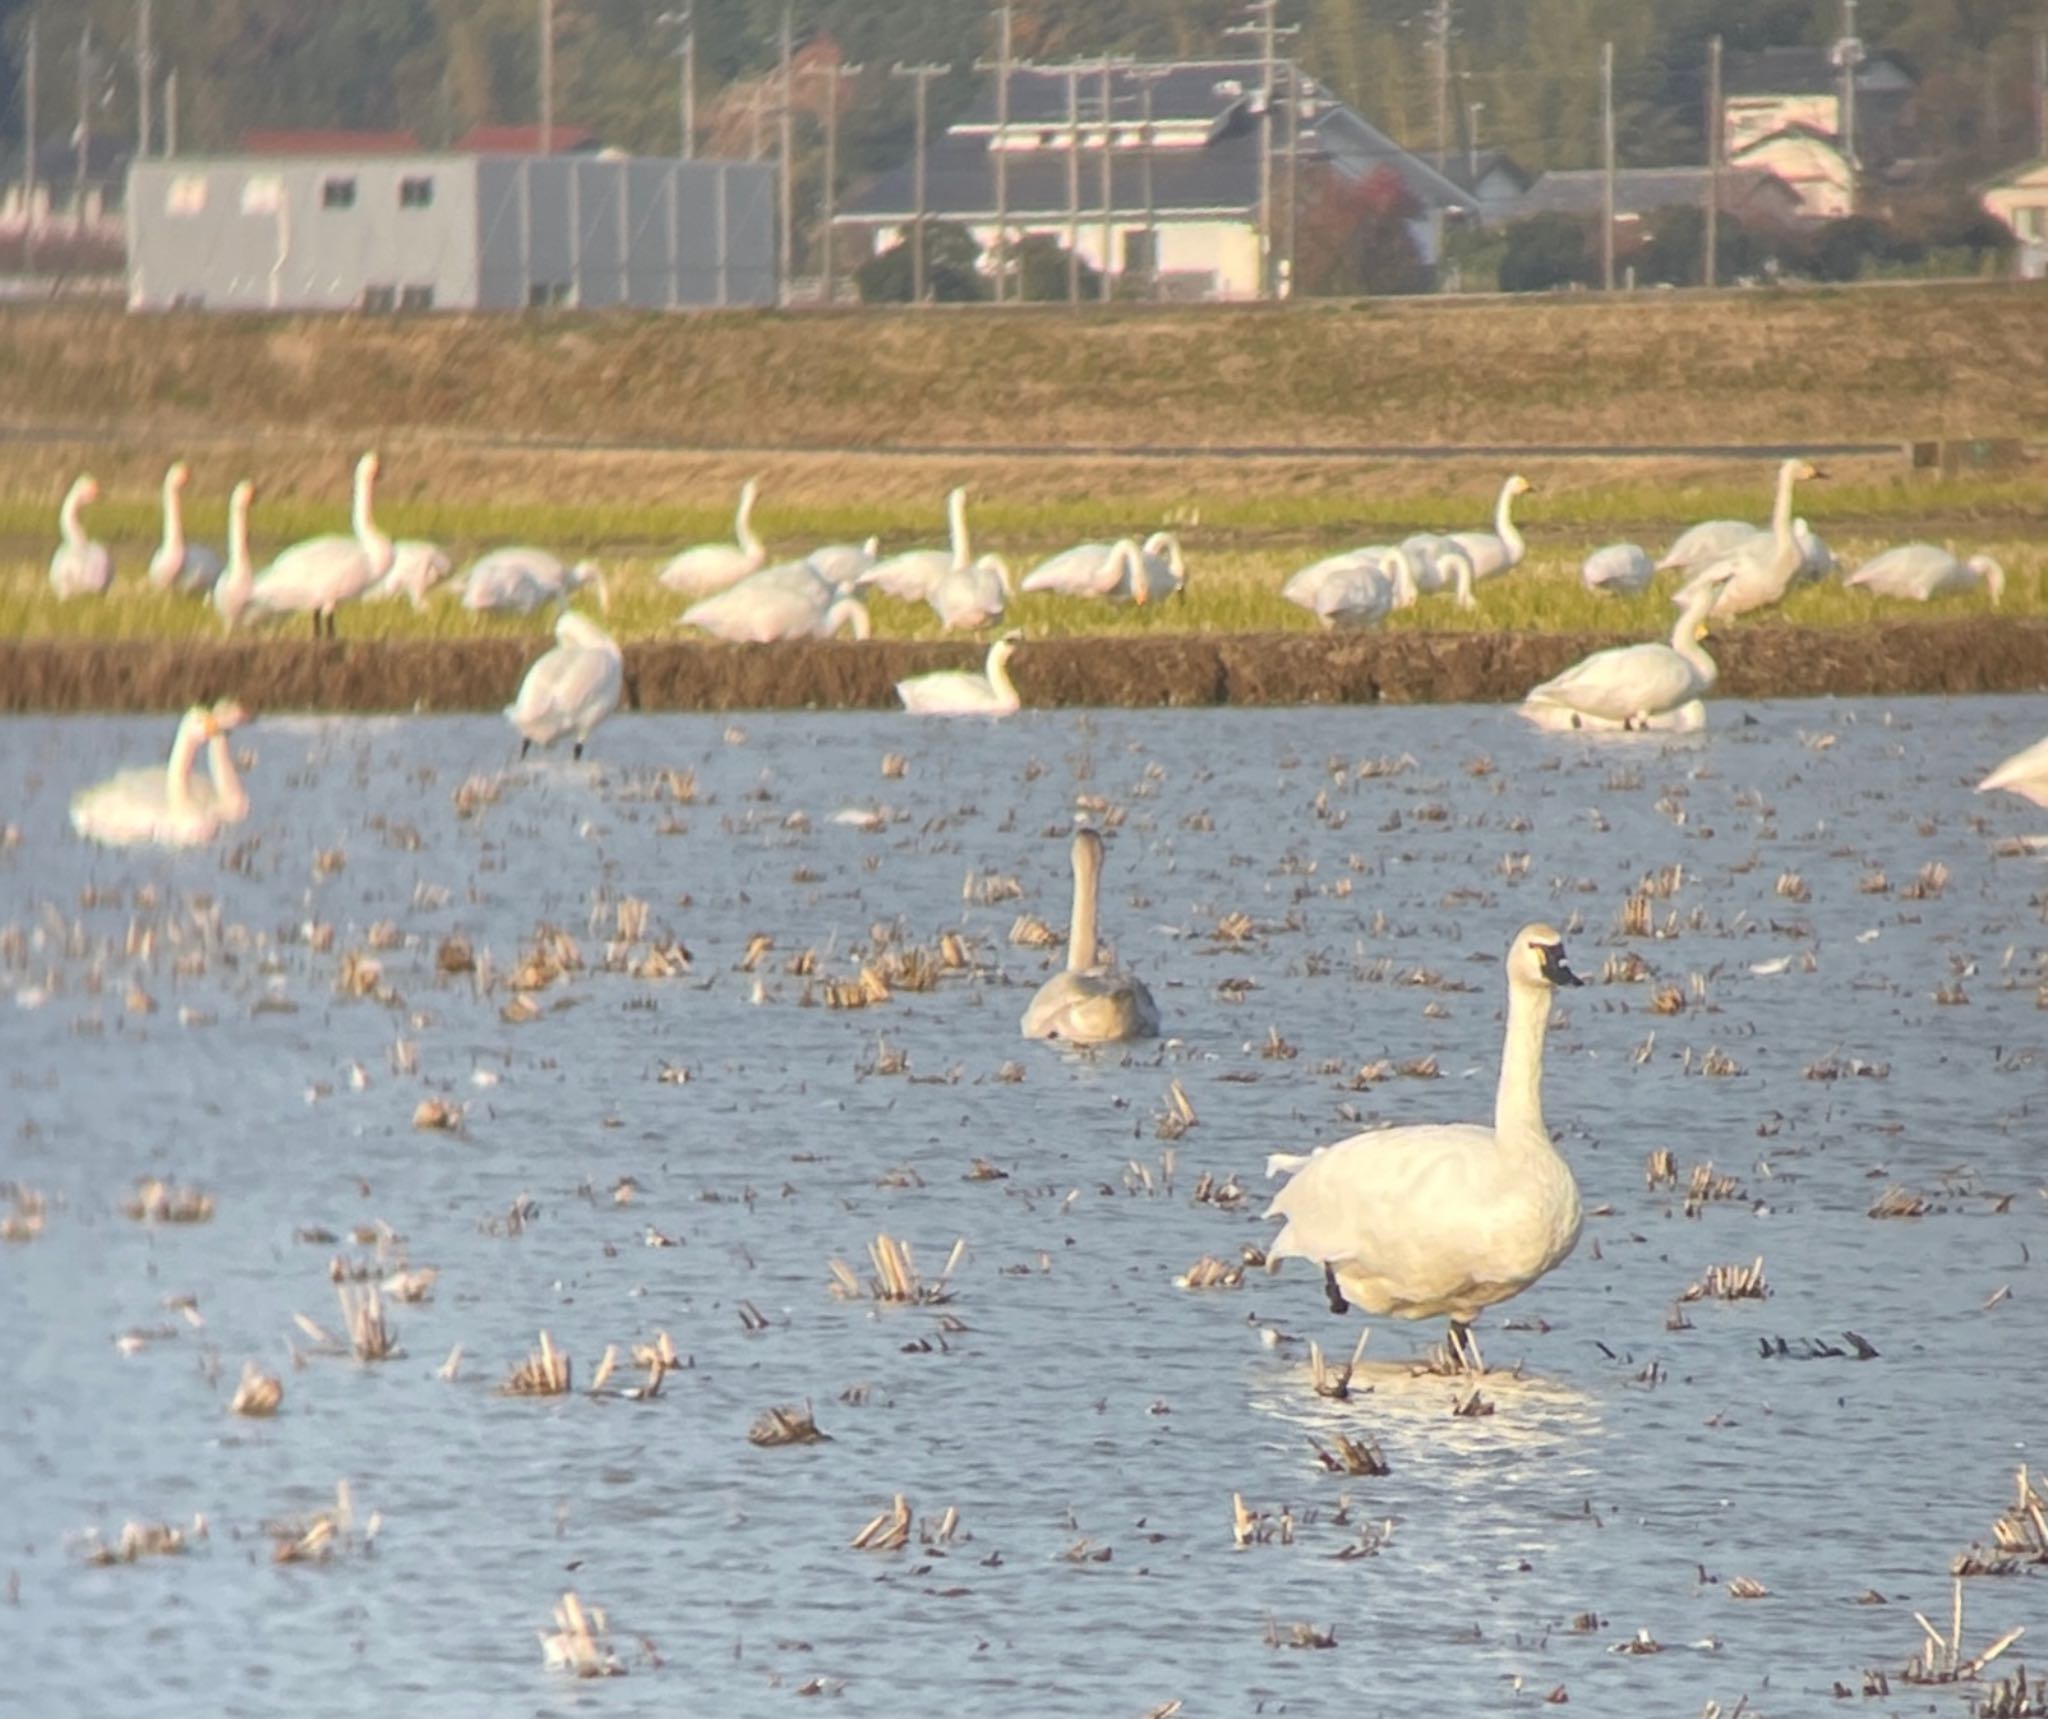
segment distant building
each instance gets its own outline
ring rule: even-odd
[[[1618,222],[1631,222],[1669,207],[1705,207],[1711,174],[1706,166],[1645,169],[1618,169],[1615,174],[1615,210]],[[1548,213],[1598,217],[1605,204],[1605,173],[1602,169],[1548,171],[1535,180],[1509,210],[1506,218],[1517,219]],[[1796,217],[1801,209],[1798,193],[1775,173],[1740,166],[1722,171],[1718,207],[1724,213],[1748,222],[1779,222]]]
[[[2038,160],[2019,167],[1991,182],[1980,194],[1983,209],[2005,224],[2020,241],[2015,266],[2023,277],[2036,280],[2048,274],[2048,160]]]
[[[1834,136],[1799,123],[1773,131],[1729,152],[1726,160],[1730,170],[1764,170],[1792,188],[1798,199],[1800,216],[1817,220],[1837,219],[1856,212],[1857,168]]]
[[[1009,73],[1006,117],[999,120],[997,81],[989,79],[968,111],[928,148],[923,165],[926,219],[956,223],[971,230],[989,267],[1000,223],[1012,245],[1029,236],[1047,235],[1101,272],[1155,282],[1164,297],[1244,300],[1260,293],[1258,63],[1234,60],[1117,66],[1110,70],[1106,108],[1101,74],[1020,66]],[[1420,258],[1435,265],[1443,219],[1477,214],[1476,198],[1392,141],[1283,62],[1275,81],[1281,94],[1272,123],[1272,222],[1276,256],[1284,240],[1291,148],[1295,183],[1305,191],[1310,173],[1335,173],[1353,182],[1390,167],[1423,213],[1409,225]],[[907,235],[916,217],[916,162],[906,162],[842,205],[833,225],[883,249]],[[1304,94],[1292,122],[1284,101],[1293,78]]]
[[[1478,217],[1483,224],[1490,225],[1515,218],[1520,203],[1535,181],[1506,151],[1490,148],[1468,158],[1463,172],[1454,175],[1457,181],[1473,198],[1477,205]]]
[[[769,164],[555,155],[397,152],[374,147],[355,153],[186,157],[133,163],[126,183],[130,309],[319,310],[512,310],[547,306],[671,308],[774,304],[778,296],[776,170]]]
[[[1724,160],[1730,160],[1760,141],[1799,126],[1839,143],[1844,135],[1845,72],[1828,47],[1786,46],[1728,54],[1723,70],[1723,111]],[[1859,161],[1879,166],[1896,157],[1914,81],[1900,65],[1884,53],[1867,53],[1853,68],[1855,154]]]

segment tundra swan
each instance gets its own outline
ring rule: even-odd
[[[1024,593],[1048,592],[1076,596],[1105,596],[1117,581],[1118,571],[1111,564],[1118,545],[1112,542],[1095,540],[1076,544],[1045,559],[1030,570],[1017,587]]]
[[[862,573],[875,564],[879,557],[880,539],[871,535],[861,544],[839,543],[825,545],[813,550],[805,557],[818,572],[843,592],[850,591]]]
[[[1163,530],[1151,534],[1136,550],[1135,555],[1119,557],[1119,576],[1105,594],[1114,599],[1131,601],[1138,604],[1161,601],[1181,591],[1186,583],[1186,568],[1183,553],[1177,534]]]
[[[210,839],[220,825],[220,814],[194,797],[191,778],[199,750],[214,734],[217,723],[212,709],[194,705],[179,721],[167,765],[127,770],[75,794],[69,811],[78,835],[111,847],[151,844],[178,847],[195,845]]]
[[[766,643],[792,639],[833,637],[842,627],[850,627],[857,640],[871,637],[871,622],[865,605],[853,597],[844,596],[807,561],[794,561],[762,569],[716,595],[701,600],[684,612],[678,624],[697,627],[729,642]]]
[[[1268,1250],[1269,1263],[1298,1256],[1321,1266],[1331,1309],[1339,1314],[1352,1302],[1371,1313],[1413,1319],[1449,1315],[1451,1348],[1477,1362],[1469,1327],[1483,1308],[1516,1296],[1564,1260],[1574,1248],[1582,1222],[1578,1189],[1570,1167],[1552,1145],[1540,1104],[1544,1036],[1556,987],[1582,984],[1567,963],[1559,933],[1542,923],[1518,931],[1507,952],[1508,1009],[1493,1125],[1415,1125],[1359,1134],[1306,1155],[1274,1154],[1267,1171],[1291,1174],[1265,1213],[1287,1221]]]
[[[1924,602],[1935,596],[1969,589],[1982,580],[1994,608],[2000,605],[2006,581],[2002,567],[1990,555],[1979,554],[1962,561],[1949,550],[1918,541],[1889,549],[1863,564],[1844,581],[1846,585],[1885,597]]]
[[[1089,1044],[1156,1037],[1160,1023],[1157,1006],[1143,982],[1124,968],[1098,964],[1097,927],[1100,876],[1104,846],[1101,835],[1090,827],[1076,831],[1071,849],[1074,884],[1066,969],[1041,985],[1022,1016],[1022,1036]]]
[[[1018,711],[1021,701],[1006,667],[1019,637],[1013,632],[995,640],[989,647],[983,671],[938,671],[898,681],[895,689],[906,711],[917,714],[953,715],[970,714],[1002,716]]]
[[[1008,564],[1001,555],[983,554],[968,566],[951,568],[933,585],[927,600],[946,630],[975,628],[1000,619],[1014,593]]]
[[[1804,552],[1792,526],[1792,499],[1795,482],[1819,479],[1823,474],[1804,459],[1790,458],[1780,464],[1770,532],[1756,532],[1698,570],[1673,598],[1682,603],[1696,585],[1725,573],[1732,576],[1718,584],[1718,598],[1712,613],[1735,616],[1780,602],[1803,564]]]
[[[60,533],[62,542],[50,561],[49,580],[60,599],[105,593],[112,580],[112,556],[106,546],[90,539],[80,517],[81,508],[99,498],[98,482],[88,474],[79,476],[69,488],[60,509]]]
[[[587,560],[568,565],[545,549],[522,545],[493,550],[472,563],[466,574],[461,606],[473,612],[507,611],[528,614],[548,601],[564,601],[585,584],[595,585],[601,610],[609,613],[608,592],[602,570],[596,562]]]
[[[1698,523],[1680,534],[1662,559],[1656,563],[1656,571],[1677,570],[1691,573],[1720,558],[1758,532],[1759,528],[1749,521],[1730,519],[1716,519]]]
[[[181,594],[205,596],[209,594],[223,567],[222,555],[209,547],[188,542],[184,529],[181,497],[190,475],[185,461],[176,461],[167,469],[162,488],[163,531],[161,542],[147,565],[146,578],[150,588],[160,591],[174,589]]]
[[[1582,580],[1587,589],[1624,595],[1635,595],[1648,588],[1655,572],[1647,552],[1637,544],[1625,542],[1607,545],[1590,553],[1582,565]]]
[[[2048,737],[2009,757],[1994,769],[1977,785],[1977,792],[2004,790],[2021,796],[2038,806],[2048,807]]]
[[[964,486],[952,489],[947,496],[950,549],[923,548],[903,552],[876,562],[856,578],[857,587],[870,587],[892,597],[913,602],[926,600],[937,581],[951,569],[968,566],[973,558],[965,511],[967,490]]]
[[[573,735],[573,757],[579,760],[592,731],[619,705],[624,682],[621,648],[600,626],[580,614],[564,610],[554,626],[556,645],[529,667],[513,704],[504,709],[506,718],[522,735],[521,759],[535,743],[547,749],[563,737]]]
[[[394,543],[392,564],[385,576],[363,594],[366,601],[385,601],[403,598],[409,600],[415,610],[425,610],[426,593],[449,576],[453,567],[452,558],[438,543],[419,539],[400,539]]]
[[[1522,711],[1545,726],[1578,726],[1557,715],[1561,711],[1607,726],[1642,729],[1705,696],[1717,678],[1717,666],[1700,645],[1706,617],[1734,572],[1727,570],[1700,575],[1690,584],[1669,644],[1646,643],[1597,651],[1528,693]]]
[[[1408,553],[1399,546],[1373,545],[1330,556],[1294,573],[1282,588],[1282,598],[1308,610],[1326,630],[1337,625],[1362,626],[1376,624],[1395,609],[1409,607],[1417,601],[1417,587]]]
[[[374,451],[363,454],[354,469],[351,534],[325,534],[286,548],[255,580],[244,611],[251,614],[310,613],[316,636],[335,636],[335,612],[342,603],[360,596],[389,572],[394,554],[392,540],[378,529],[373,518],[373,492],[380,459]]]
[[[245,479],[237,483],[231,494],[228,513],[228,561],[210,594],[210,600],[223,621],[226,631],[232,631],[248,601],[253,583],[253,569],[248,540],[248,517],[255,490],[253,482]]]
[[[751,513],[757,496],[759,479],[749,479],[742,485],[734,523],[735,542],[702,544],[683,550],[669,560],[657,574],[658,583],[675,594],[693,598],[709,596],[726,589],[768,564],[766,546],[751,528]]]
[[[246,821],[251,804],[233,757],[230,734],[248,720],[248,713],[236,699],[222,699],[212,707],[212,730],[207,741],[207,769],[205,775],[192,774],[188,779],[188,792],[197,804],[214,812],[222,826]]]
[[[1513,501],[1518,497],[1532,492],[1534,487],[1523,475],[1513,474],[1505,480],[1497,498],[1493,531],[1452,532],[1451,539],[1471,559],[1473,579],[1482,580],[1505,574],[1521,562],[1526,550],[1525,540],[1514,524],[1511,515]]]

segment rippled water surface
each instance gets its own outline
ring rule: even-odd
[[[1717,704],[1711,732],[1679,743],[1542,737],[1498,709],[1040,714],[993,727],[858,716],[617,719],[585,762],[518,765],[496,720],[263,720],[244,733],[256,810],[235,841],[188,857],[88,850],[65,824],[73,788],[168,745],[166,722],[0,723],[0,969],[0,1177],[48,1200],[41,1235],[0,1249],[0,1642],[21,1713],[770,1713],[813,1691],[836,1712],[1114,1715],[1470,1712],[1563,1689],[1577,1712],[1806,1711],[1919,1650],[1914,1608],[1948,1625],[1951,1557],[1983,1540],[2042,1433],[2048,1133],[2043,864],[2017,844],[2045,815],[1969,783],[2048,726],[2048,700]],[[1378,1320],[1350,1402],[1313,1394],[1306,1340],[1348,1354],[1360,1320],[1332,1318],[1306,1269],[1195,1292],[1175,1279],[1265,1239],[1263,1161],[1376,1124],[1489,1116],[1507,938],[1537,917],[1559,924],[1588,987],[1564,999],[1550,1037],[1545,1105],[1590,1208],[1578,1253],[1483,1324],[1490,1416],[1452,1416],[1470,1386],[1410,1373],[1442,1327]],[[1066,834],[1078,805],[1111,827],[1104,929],[1156,990],[1172,1038],[1125,1054],[1073,1055],[1018,1040],[1017,1015],[1058,952],[1011,942],[1020,914],[1066,922]],[[329,1262],[374,1256],[350,1231],[382,1222],[389,1256],[440,1272],[428,1301],[390,1306],[402,1353],[377,1365],[326,1352],[293,1318],[341,1329]],[[585,1685],[545,1668],[537,1635],[568,1588],[606,1610],[624,1678]],[[868,1278],[878,1235],[906,1240],[927,1277],[966,1243],[943,1305],[835,1298],[831,1259]],[[862,1009],[826,1007],[828,985],[953,930],[972,964]],[[264,1524],[324,1509],[347,1478],[358,1532],[324,1564],[279,1566]],[[584,1390],[608,1343],[627,1353],[665,1330],[686,1362],[649,1403]],[[2043,1614],[2040,1573],[1969,1583],[1965,1652]],[[506,1020],[511,979],[544,923],[573,936],[585,966],[532,993],[536,1019]],[[91,1536],[204,1515],[187,1555],[97,1567]],[[543,1401],[497,1390],[544,1330],[574,1358],[576,1394]],[[120,1212],[146,1174],[210,1192],[210,1223],[145,1224]],[[897,1494],[952,1542],[876,1552],[849,1543]],[[830,1443],[761,1449],[746,1434],[763,1409],[810,1402]],[[1678,1301],[1713,1266],[1762,1257],[1768,1299]],[[1314,1453],[1342,1433],[1379,1443],[1386,1476],[1326,1474]],[[226,1412],[249,1358],[283,1378],[275,1420]],[[449,934],[468,937],[493,982],[437,970]],[[1269,1518],[1265,1543],[1233,1544],[1232,1494]],[[1685,1179],[1702,1164],[1734,1181],[1688,1216]],[[687,973],[641,977],[650,942],[685,946]],[[457,1132],[412,1126],[430,1097],[462,1107]],[[1623,925],[1630,893],[1654,873],[1647,935]],[[1913,1219],[1867,1215],[1895,1187],[1928,1202]],[[1203,1171],[1244,1185],[1235,1205],[1194,1198]],[[1671,1151],[1680,1189],[1645,1186],[1656,1150]],[[1197,1120],[1163,1138],[1177,1081]],[[1335,1634],[1328,1650],[1288,1646],[1297,1623]]]

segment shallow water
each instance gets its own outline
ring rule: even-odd
[[[515,766],[497,720],[265,720],[246,732],[256,812],[235,843],[187,857],[87,850],[64,822],[73,788],[167,744],[168,724],[130,719],[0,723],[0,926],[6,1080],[0,1175],[48,1197],[44,1233],[0,1251],[0,1565],[9,1696],[26,1712],[771,1712],[816,1679],[841,1711],[1073,1714],[1464,1711],[1565,1688],[1576,1711],[1803,1711],[1918,1652],[1914,1608],[1947,1626],[1950,1558],[1989,1532],[2044,1433],[2044,871],[2004,845],[2043,815],[1968,784],[2048,725],[2040,699],[1716,704],[1709,733],[1677,742],[1542,737],[1497,708],[1117,713],[946,725],[862,716],[616,719],[586,762]],[[1485,1119],[1498,1052],[1500,951],[1530,918],[1558,923],[1588,988],[1565,999],[1551,1033],[1545,1103],[1591,1214],[1575,1257],[1483,1323],[1491,1416],[1453,1418],[1465,1386],[1408,1372],[1442,1327],[1373,1321],[1366,1390],[1339,1404],[1309,1390],[1305,1339],[1347,1353],[1355,1336],[1298,1262],[1235,1290],[1175,1287],[1194,1261],[1264,1240],[1262,1162],[1377,1122]],[[1104,929],[1154,987],[1173,1039],[1123,1055],[1068,1055],[1017,1040],[1016,1016],[1056,954],[1006,941],[1022,911],[1064,925],[1068,823],[1079,796],[1112,822]],[[377,1219],[440,1276],[427,1303],[389,1307],[404,1353],[377,1366],[319,1353],[292,1314],[340,1328],[327,1263]],[[802,1005],[856,968],[878,924],[917,944],[960,930],[978,967],[863,1010]],[[889,1233],[930,1273],[967,1242],[943,1307],[835,1300],[827,1267]],[[545,1669],[536,1636],[566,1587],[607,1609],[624,1679],[583,1685]],[[381,1532],[320,1566],[273,1567],[263,1522],[324,1508],[342,1477]],[[599,1355],[667,1331],[689,1361],[649,1404],[583,1394]],[[589,966],[536,993],[538,1019],[508,1024],[504,981],[543,920],[574,935]],[[597,970],[625,896],[695,957],[669,980]],[[1968,1583],[1965,1654],[2041,1614],[2040,1572]],[[88,1534],[204,1514],[190,1555],[95,1568]],[[923,1523],[959,1508],[953,1544],[859,1552],[849,1540],[900,1491]],[[533,1401],[495,1389],[545,1330],[575,1358],[577,1395]],[[118,1208],[149,1173],[211,1191],[211,1223],[143,1225]],[[1656,1148],[1740,1181],[1695,1216],[1643,1172]],[[1763,1256],[1769,1299],[1673,1305],[1710,1266]],[[764,1450],[745,1437],[761,1410],[810,1400],[831,1443]],[[1310,1447],[1343,1431],[1381,1444],[1386,1477],[1326,1475]],[[245,1358],[283,1376],[276,1420],[225,1412]],[[436,973],[436,945],[458,930],[495,961],[497,989]],[[1639,878],[1683,866],[1648,938],[1618,929]],[[1232,1496],[1294,1522],[1292,1543],[1232,1544]],[[386,1002],[336,990],[380,920]],[[415,1131],[414,1106],[435,1094],[467,1108],[460,1133]],[[1177,1079],[1199,1120],[1170,1147],[1157,1128]],[[1865,1215],[1892,1185],[1933,1198],[1915,1220]],[[1246,1186],[1234,1211],[1191,1198],[1203,1170]],[[1442,1073],[1351,1083],[1362,1065],[1428,1058]],[[1328,1652],[1268,1645],[1298,1622],[1336,1633]],[[1800,1358],[1853,1329],[1879,1356]],[[455,790],[481,771],[498,793],[459,816]],[[1633,951],[1652,976],[1601,983],[1603,964]],[[962,885],[993,874],[1022,894],[984,903]],[[876,831],[830,821],[849,806],[884,811]],[[1614,1652],[1645,1629],[1663,1653]]]

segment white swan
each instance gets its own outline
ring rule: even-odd
[[[50,582],[59,599],[103,594],[111,583],[113,568],[111,553],[106,546],[90,539],[80,517],[82,507],[98,499],[99,487],[92,475],[80,475],[68,489],[60,510],[60,547],[54,552],[49,569]]]
[[[310,613],[316,637],[335,635],[335,613],[340,605],[363,594],[390,570],[394,552],[392,540],[377,528],[373,514],[373,491],[380,460],[374,451],[363,454],[355,467],[352,508],[352,535],[332,534],[305,540],[284,550],[255,580],[244,611],[250,615]]]
[[[901,600],[914,602],[926,600],[937,581],[952,569],[967,566],[973,558],[965,511],[967,490],[964,486],[949,491],[946,502],[951,546],[945,550],[930,548],[910,550],[879,561],[858,576],[856,584]]]
[[[856,598],[844,596],[807,561],[794,561],[757,571],[724,591],[695,603],[680,617],[679,624],[696,627],[731,642],[766,643],[805,638],[827,639],[846,626],[859,641],[871,637],[871,621],[866,607]]]
[[[212,723],[206,746],[207,768],[205,775],[190,774],[187,791],[196,806],[213,813],[221,827],[246,821],[251,804],[233,757],[230,734],[248,720],[248,714],[237,699],[218,700],[211,710]]]
[[[1839,565],[1830,547],[1812,529],[1805,517],[1794,517],[1792,529],[1801,549],[1801,565],[1795,576],[1795,583],[1804,584],[1819,580],[1836,571]]]
[[[759,480],[751,477],[742,485],[734,523],[734,543],[705,543],[683,550],[670,559],[657,574],[657,582],[676,595],[695,598],[720,593],[767,564],[767,547],[751,528],[751,514],[758,492]]]
[[[155,845],[184,847],[208,841],[220,826],[220,812],[193,795],[192,774],[199,750],[217,731],[214,711],[195,705],[179,721],[167,766],[130,769],[76,793],[69,812],[74,828],[81,837],[110,846]]]
[[[1103,596],[1116,584],[1117,574],[1110,564],[1118,544],[1108,541],[1092,540],[1073,545],[1045,559],[1031,569],[1019,583],[1018,590],[1025,593],[1047,592],[1075,596]]]
[[[1977,792],[2002,790],[2014,793],[2041,807],[2048,808],[2048,737],[2007,758],[1992,770],[1977,786]]]
[[[2000,606],[2006,582],[2002,566],[1989,555],[1979,554],[1962,560],[1949,550],[1918,541],[1887,550],[1865,563],[1845,579],[1845,585],[1890,598],[1924,602],[1936,596],[1971,589],[1981,580],[1993,607]]]
[[[1654,570],[1647,552],[1632,541],[1605,545],[1591,552],[1582,564],[1582,582],[1589,590],[1634,596],[1647,589],[1654,575]]]
[[[214,584],[209,599],[224,622],[224,630],[232,632],[248,602],[253,585],[253,565],[249,551],[248,517],[255,490],[254,483],[246,479],[239,482],[231,493],[228,516],[228,555],[226,567]]]
[[[1268,1250],[1269,1263],[1296,1256],[1320,1265],[1333,1312],[1352,1302],[1371,1313],[1413,1319],[1449,1315],[1451,1348],[1475,1357],[1468,1329],[1482,1309],[1519,1294],[1563,1261],[1576,1244],[1582,1219],[1578,1189],[1570,1167],[1552,1145],[1540,1105],[1544,1037],[1556,987],[1581,984],[1567,963],[1560,935],[1546,924],[1531,924],[1516,934],[1506,956],[1509,1007],[1493,1125],[1416,1125],[1359,1134],[1306,1156],[1274,1154],[1267,1173],[1291,1172],[1265,1214],[1287,1220]]]
[[[528,669],[514,702],[503,714],[522,736],[521,759],[535,743],[547,749],[565,736],[574,735],[572,757],[579,759],[592,732],[619,704],[623,688],[623,660],[620,646],[596,623],[572,611],[564,611],[554,626],[556,645]]]
[[[1416,533],[1405,539],[1398,546],[1408,560],[1418,594],[1429,595],[1452,591],[1456,608],[1470,611],[1478,607],[1473,591],[1475,576],[1472,559],[1463,547],[1448,537],[1430,533]]]
[[[1656,571],[1677,570],[1688,572],[1697,570],[1718,559],[1759,531],[1758,527],[1748,521],[1729,519],[1715,519],[1698,523],[1680,534],[1662,559],[1656,563]]]
[[[159,591],[174,589],[182,594],[206,596],[224,567],[221,555],[209,547],[188,542],[183,525],[182,494],[190,476],[186,463],[178,460],[167,469],[162,488],[163,533],[160,545],[149,561],[146,573],[148,586]]]
[[[906,711],[916,714],[953,715],[971,714],[1001,716],[1016,712],[1022,703],[1006,667],[1019,639],[1014,631],[991,643],[983,671],[938,671],[896,682],[895,689]]]
[[[1091,827],[1077,830],[1070,849],[1074,880],[1066,969],[1039,986],[1021,1018],[1021,1033],[1028,1038],[1095,1044],[1158,1036],[1161,1018],[1154,999],[1143,982],[1125,968],[1098,963],[1097,930],[1100,878],[1104,847],[1101,835]]]
[[[1651,643],[1609,648],[1594,653],[1528,693],[1521,711],[1542,726],[1605,726],[1639,729],[1650,727],[1660,718],[1669,718],[1705,696],[1717,679],[1717,666],[1700,645],[1705,620],[1733,572],[1703,574],[1690,585],[1668,645]],[[1658,725],[1668,729],[1681,724],[1668,720]],[[1696,726],[1688,714],[1682,725]]]
[[[1135,555],[1122,558],[1120,575],[1106,594],[1113,599],[1131,601],[1139,605],[1161,601],[1180,592],[1186,584],[1186,565],[1177,533],[1163,530],[1153,533],[1138,547]]]
[[[1673,598],[1682,603],[1696,585],[1725,573],[1732,576],[1719,583],[1717,602],[1712,614],[1735,615],[1774,605],[1783,599],[1802,566],[1805,553],[1792,527],[1792,490],[1796,482],[1818,479],[1824,474],[1804,459],[1790,458],[1780,463],[1770,532],[1756,532],[1698,570]]]
[[[839,543],[823,545],[804,556],[819,573],[843,592],[850,591],[860,576],[879,560],[880,538],[871,535],[861,544]]]
[[[1413,606],[1419,593],[1406,549],[1392,545],[1371,545],[1329,556],[1298,571],[1282,586],[1282,598],[1310,611],[1323,627],[1375,625],[1395,609]]]
[[[1532,492],[1534,487],[1523,475],[1513,474],[1505,480],[1497,498],[1493,531],[1452,532],[1451,539],[1470,558],[1474,580],[1484,580],[1505,574],[1521,562],[1526,550],[1525,540],[1512,521],[1512,505],[1515,498]]]
[[[416,611],[426,609],[426,593],[448,577],[453,569],[452,557],[438,543],[417,539],[400,539],[394,543],[392,563],[385,576],[363,594],[364,601],[385,601],[406,598]]]
[[[608,591],[601,566],[589,559],[571,565],[547,550],[522,544],[491,551],[474,562],[466,572],[461,606],[473,612],[515,612],[526,615],[549,601],[565,601],[586,583],[595,587],[601,611],[609,612]]]
[[[985,554],[966,567],[951,568],[935,583],[926,599],[946,630],[976,628],[1000,619],[1014,593],[1008,564],[1001,555]]]

